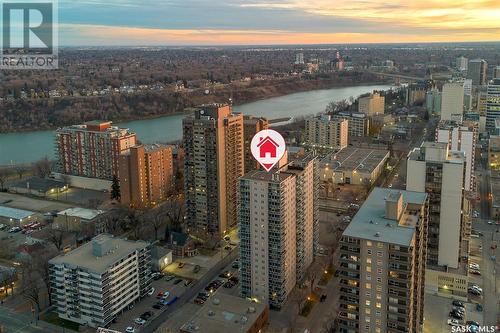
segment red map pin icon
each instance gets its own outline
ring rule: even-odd
[[[253,138],[251,144],[251,150],[254,157],[266,171],[270,172],[269,171],[278,163],[285,153],[286,149],[285,141],[281,134],[276,131],[269,129],[258,132]]]

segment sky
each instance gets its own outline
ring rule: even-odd
[[[106,46],[192,45],[255,45],[298,44],[376,43],[500,41],[500,0],[397,0],[385,2],[378,0],[166,0],[159,1],[146,0],[59,0],[59,43],[63,46]]]

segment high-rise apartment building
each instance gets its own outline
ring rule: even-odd
[[[305,63],[304,58],[304,54],[302,53],[297,53],[296,56],[295,64],[298,65],[303,65]]]
[[[462,213],[464,190],[465,164],[466,158],[463,152],[450,151],[447,143],[424,142],[420,148],[416,148],[409,153],[407,163],[407,184],[406,188],[408,191],[425,192],[429,194],[430,205],[429,210],[428,247],[427,260],[428,265],[446,266],[453,269],[458,267],[461,243]]]
[[[357,112],[340,112],[337,114],[332,115],[332,120],[344,119],[348,121],[348,134],[349,138],[369,136],[370,123],[369,118],[366,114]]]
[[[222,233],[237,224],[237,206],[238,180],[244,173],[244,149],[243,114],[232,114],[232,106],[225,104],[210,104],[199,107],[194,116],[183,120],[183,144],[185,151],[185,166],[184,171],[187,221],[189,225],[212,232]]]
[[[469,60],[468,66],[467,77],[468,79],[472,79],[473,86],[474,85],[485,85],[487,81],[487,69],[488,65],[486,61],[483,59],[472,59],[474,60]]]
[[[358,103],[358,112],[366,114],[370,116],[371,115],[384,114],[385,106],[385,97],[380,95],[379,93],[373,93],[368,96],[359,98]]]
[[[252,154],[251,149],[251,142],[254,136],[259,132],[263,130],[268,129],[269,125],[268,120],[262,117],[256,117],[245,115],[243,120],[244,124],[244,154],[245,162],[244,160],[245,173],[259,168],[259,163],[255,159]]]
[[[130,151],[120,155],[119,164],[119,177],[121,196],[121,203],[132,207],[141,208],[152,206],[166,199],[173,187],[173,167],[172,146],[156,145],[141,145],[130,148]]]
[[[429,112],[433,114],[439,115],[441,112],[442,97],[442,93],[440,92],[436,89],[431,89],[433,90],[429,90],[426,94],[426,107]]]
[[[486,129],[490,134],[494,134],[495,128],[495,123],[496,119],[500,117],[500,79],[495,79],[487,85],[486,101]]]
[[[500,79],[500,66],[496,66],[493,70],[493,79]]]
[[[462,56],[456,58],[456,66],[455,66],[457,70],[464,72],[466,72],[468,68],[468,59]]]
[[[452,121],[441,121],[436,130],[436,142],[447,143],[450,151],[460,151],[464,153],[466,161],[465,168],[465,191],[475,191],[475,151],[478,138],[478,123],[471,121],[458,122]]]
[[[463,115],[464,105],[464,87],[463,83],[459,82],[455,82],[451,83],[447,83],[443,85],[442,92],[441,116],[441,120],[453,120]]]
[[[151,263],[150,244],[142,241],[132,241],[120,239],[106,234],[101,234],[85,244],[63,255],[57,256],[49,261],[50,268],[51,296],[60,318],[68,320],[92,327],[105,327],[121,312],[140,298],[144,297],[150,289],[151,279]]]
[[[131,147],[136,145],[136,134],[131,132],[127,129],[123,129],[113,126],[111,121],[94,121],[81,125],[77,125],[61,128],[56,131],[56,155],[58,171],[63,174],[111,180],[114,176],[118,176],[119,168],[118,162],[120,154],[128,151]]]
[[[307,144],[313,146],[321,148],[343,149],[348,146],[348,136],[349,134],[348,121],[344,119],[332,119],[332,116],[328,115],[320,115],[322,116],[306,119],[306,124],[305,139]]]
[[[402,332],[417,333],[422,332],[426,259],[426,238],[428,218],[428,198],[426,193],[379,188],[375,188],[360,209],[344,232],[340,244],[340,293],[339,332],[346,333],[368,332],[373,333],[397,333]]]
[[[314,252],[318,242],[318,173],[315,159],[305,158],[290,163],[279,169],[275,169],[270,172],[254,170],[242,177],[240,181],[240,199],[239,222],[241,277],[241,296],[255,298],[275,308],[281,308],[296,283],[304,278],[307,269],[313,261]]]

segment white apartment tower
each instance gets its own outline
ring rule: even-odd
[[[320,148],[342,149],[348,146],[349,127],[348,120],[344,119],[332,119],[332,116],[328,115],[321,115],[323,116],[311,118],[306,120],[306,132],[305,134],[306,144]]]
[[[495,79],[487,85],[486,104],[486,130],[491,134],[493,134],[495,130],[495,123],[496,119],[500,117],[500,79]]]
[[[459,82],[453,82],[444,84],[442,90],[441,103],[441,120],[453,120],[463,115],[464,103],[464,87],[463,83]]]
[[[425,192],[429,194],[430,205],[429,210],[428,251],[427,257],[429,265],[446,266],[452,268],[458,268],[461,239],[463,196],[464,192],[465,156],[463,152],[450,151],[447,143],[424,142],[420,148],[416,148],[409,153],[407,164],[407,184],[406,188],[408,191]]]
[[[456,58],[456,69],[463,72],[466,72],[468,67],[468,59],[462,56]]]
[[[150,288],[151,258],[149,243],[141,241],[132,241],[120,239],[106,234],[101,234],[91,241],[68,253],[55,257],[49,261],[52,292],[51,296],[60,318],[68,320],[92,327],[103,327],[110,323],[123,310],[138,299],[146,295]]]
[[[478,126],[477,122],[467,121],[461,122],[463,123],[452,121],[441,121],[436,130],[436,142],[447,143],[450,151],[460,151],[464,153],[466,158],[465,171],[465,191],[475,191],[475,152],[478,135]]]
[[[310,157],[302,160],[291,162],[280,169],[276,169],[270,172],[256,170],[248,173],[240,179],[240,199],[239,222],[241,277],[241,296],[255,298],[262,302],[267,303],[274,308],[281,308],[296,283],[305,277],[305,273],[313,260],[318,235],[317,230],[318,219],[317,198],[317,180],[316,161]]]

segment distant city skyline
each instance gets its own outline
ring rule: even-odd
[[[498,41],[500,34],[500,6],[497,1],[486,0],[468,1],[437,1],[407,2],[400,0],[384,3],[373,0],[336,1],[322,0],[313,1],[283,0],[268,1],[264,0],[171,0],[165,3],[149,0],[85,0],[79,1],[59,0],[60,45],[71,46],[194,45],[261,45],[294,44],[379,43],[429,42],[463,42]]]

